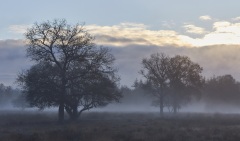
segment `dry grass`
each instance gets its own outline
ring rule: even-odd
[[[158,113],[85,113],[79,121],[73,122],[66,121],[63,125],[57,122],[57,113],[45,113],[33,112],[29,113],[25,112],[0,112],[0,140],[7,141],[162,141],[236,141],[240,141],[240,115],[209,114],[190,114],[184,113],[177,116],[172,115],[168,115],[164,118],[159,117]]]

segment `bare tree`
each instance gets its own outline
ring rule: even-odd
[[[201,75],[202,69],[199,64],[192,62],[189,58],[185,56],[181,56],[177,55],[177,56],[171,58],[169,64],[167,72],[168,77],[169,81],[170,90],[171,96],[169,101],[173,108],[175,114],[180,107],[180,106],[190,100],[190,95],[193,94],[199,94],[200,92],[200,88],[201,88],[203,84],[203,80]]]
[[[28,78],[30,73],[36,73],[38,77],[35,78],[36,80],[30,79],[34,82],[33,85],[36,91],[39,90],[39,97],[43,98],[43,102],[37,107],[45,107],[47,103],[47,106],[54,105],[59,107],[59,121],[62,121],[64,118],[64,109],[70,106],[69,97],[73,97],[78,98],[75,93],[75,89],[78,89],[78,93],[81,93],[80,86],[83,83],[75,84],[81,81],[87,81],[90,79],[82,79],[87,76],[91,76],[91,70],[97,72],[103,76],[105,76],[101,78],[110,78],[111,76],[115,76],[116,71],[113,66],[114,57],[110,54],[108,50],[103,48],[98,48],[93,42],[93,37],[87,33],[83,26],[78,24],[72,26],[72,25],[67,24],[66,20],[54,20],[41,23],[36,23],[29,29],[25,35],[28,43],[27,56],[37,63],[37,68],[35,72],[33,67],[29,72],[24,73],[19,77],[27,79],[19,79],[26,93],[31,94],[32,86],[27,83]],[[35,88],[34,84],[40,83],[38,80],[43,78],[43,81],[49,82],[50,85],[45,84]],[[49,98],[44,97],[47,96],[46,91],[49,95],[53,95]],[[116,84],[117,80],[112,83]],[[88,84],[83,86],[89,86]],[[111,79],[108,80],[112,82]]]
[[[185,56],[181,56],[177,55],[177,56],[171,58],[162,53],[160,54],[152,54],[149,59],[143,59],[142,64],[143,68],[140,72],[146,79],[145,85],[149,86],[145,88],[151,89],[151,93],[157,98],[157,104],[160,105],[160,113],[163,117],[163,111],[164,107],[168,107],[171,112],[172,110],[175,114],[180,107],[182,103],[186,103],[190,98],[190,94],[198,94],[202,85],[202,78],[201,73],[202,69],[197,63],[193,63],[189,58]]]
[[[151,93],[155,96],[157,97],[160,107],[160,113],[162,117],[163,115],[164,103],[164,99],[167,93],[168,83],[168,78],[167,73],[169,65],[169,62],[170,58],[164,54],[162,52],[161,54],[157,53],[158,54],[152,54],[150,58],[145,58],[142,60],[142,64],[143,68],[140,72],[147,80],[147,83],[149,83],[151,87],[152,92]]]

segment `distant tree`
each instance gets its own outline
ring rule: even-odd
[[[170,92],[171,96],[170,96],[168,101],[169,101],[173,108],[173,112],[176,113],[179,108],[180,108],[181,104],[187,103],[190,99],[192,94],[200,94],[201,89],[203,84],[203,79],[201,75],[202,69],[199,64],[192,62],[189,58],[185,56],[181,56],[177,55],[177,56],[171,58],[169,62],[169,66],[167,72],[168,79],[169,83]]]
[[[21,108],[23,110],[26,108],[30,108],[31,107],[27,101],[25,95],[22,93],[21,92],[19,89],[19,93],[11,102],[11,103],[13,106],[13,107],[17,108]]]
[[[164,102],[167,93],[168,85],[168,77],[167,73],[169,65],[170,58],[164,54],[162,52],[161,54],[157,53],[158,54],[152,54],[150,58],[145,58],[142,60],[142,64],[143,68],[140,72],[146,79],[145,85],[145,89],[147,89],[152,92],[149,92],[154,95],[157,99],[155,103],[160,103],[158,104],[160,107],[160,112],[161,116],[163,116]]]
[[[235,80],[231,75],[222,75],[224,76],[219,76],[215,77],[215,76],[207,80],[204,86],[204,98],[208,105],[216,105],[220,104],[229,105],[239,105],[240,95],[240,83]]]
[[[20,94],[20,91],[17,89],[10,87],[12,86],[7,86],[3,84],[0,84],[0,103],[1,107],[0,108],[2,108],[6,106],[10,106],[12,105],[12,101],[16,99]]]
[[[121,104],[125,104],[123,105],[128,106],[131,108],[136,108],[138,110],[137,108],[144,106],[150,106],[152,101],[154,100],[152,95],[146,94],[149,92],[148,89],[145,88],[144,83],[140,80],[135,80],[134,85],[130,87],[130,88],[126,86],[122,86],[120,89],[122,94],[123,94],[123,98],[121,100]],[[127,108],[126,110],[128,110]]]
[[[4,107],[4,105],[8,104],[11,99],[12,99],[13,93],[13,89],[9,86],[5,86],[4,84],[0,84],[0,103],[1,107]]]
[[[150,90],[150,93],[154,95],[158,99],[154,102],[156,105],[160,105],[160,113],[162,117],[164,107],[167,107],[172,110],[175,114],[182,104],[187,103],[191,95],[200,93],[200,89],[202,85],[203,80],[201,75],[202,69],[197,63],[193,63],[189,58],[185,56],[181,56],[177,55],[177,56],[171,58],[164,54],[156,54],[152,54],[149,59],[143,59],[142,64],[143,68],[140,72],[146,79],[145,83],[145,88]]]
[[[79,106],[84,106],[83,110],[102,105],[97,102],[106,100],[105,102],[118,99],[119,94],[114,94],[118,79],[116,75],[115,76],[116,71],[113,67],[114,57],[110,54],[108,49],[104,48],[98,48],[93,42],[93,37],[85,31],[83,26],[78,24],[74,25],[74,26],[67,24],[66,20],[54,20],[53,22],[47,21],[40,24],[36,23],[26,32],[26,40],[28,41],[27,56],[37,63],[29,70],[19,75],[18,81],[22,87],[31,105],[41,108],[52,106],[59,106],[59,121],[64,120],[64,110],[65,108],[70,115]],[[92,102],[88,103],[89,100],[86,94],[92,98],[97,98]],[[92,89],[99,85],[104,86],[100,89]],[[108,95],[110,98],[113,94],[113,98],[108,100]],[[110,86],[105,84],[107,83],[111,84]],[[110,91],[110,88],[115,90]],[[93,92],[95,96],[92,96]]]

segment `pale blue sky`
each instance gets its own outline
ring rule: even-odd
[[[192,23],[204,26],[204,23],[199,22],[198,17],[204,15],[210,15],[210,16],[218,19],[225,20],[240,16],[240,0],[229,0],[225,1],[221,0],[175,0],[68,0],[43,0],[39,1],[35,0],[0,0],[1,4],[0,5],[0,39],[19,37],[9,32],[9,25],[20,25],[31,24],[37,21],[51,20],[57,18],[66,18],[70,23],[83,22],[87,24],[95,24],[103,26],[108,25],[115,25],[123,22],[140,23],[148,25],[150,29],[159,30],[167,27],[162,26],[164,22],[171,22],[176,25],[171,29],[181,31],[182,24],[187,23]]]

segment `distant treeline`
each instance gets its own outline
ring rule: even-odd
[[[19,89],[14,88],[10,86],[5,86],[4,84],[0,84],[0,104],[1,108],[6,108],[13,107],[13,105],[17,107],[25,107],[25,105],[21,105],[21,104],[25,104],[26,103],[24,98]]]
[[[189,97],[184,97],[186,98],[184,102],[179,105],[178,110],[184,106],[186,106],[190,103],[194,105],[196,103],[201,103],[206,109],[206,111],[212,111],[216,110],[220,111],[224,106],[227,110],[227,108],[238,107],[240,108],[240,82],[236,81],[231,75],[224,75],[220,76],[214,76],[210,78],[205,78],[204,81],[203,85],[200,90],[200,93],[192,95],[189,95]],[[158,107],[160,106],[159,99],[152,94],[149,90],[144,87],[145,83],[141,80],[136,80],[132,87],[128,87],[126,86],[121,87],[121,91],[123,92],[123,97],[121,100],[122,104],[141,105],[141,103],[145,103],[151,101],[152,101],[152,106],[156,106]],[[170,112],[174,112],[173,111],[171,104],[169,103],[169,99],[166,99],[166,101],[164,101],[164,111]]]
[[[218,107],[222,105],[227,106],[231,106],[240,107],[240,82],[236,81],[231,75],[224,75],[220,76],[214,76],[210,78],[205,79],[203,87],[202,86],[200,94],[191,96],[191,99],[187,99],[179,108],[182,106],[186,106],[188,103],[195,104],[192,102],[196,102],[200,101],[204,102],[205,106],[210,109]],[[131,87],[126,86],[122,86],[119,88],[123,95],[123,96],[120,100],[122,104],[129,104],[137,106],[147,102],[152,101],[152,106],[159,106],[159,102],[157,98],[147,89],[145,88],[142,80],[136,80]],[[29,102],[28,104],[26,100],[20,89],[15,89],[10,86],[5,86],[4,84],[0,84],[0,102],[1,108],[6,108],[10,106],[11,107],[25,108],[29,107]],[[171,106],[168,102],[170,101],[164,101],[164,105],[165,111],[172,112]]]

